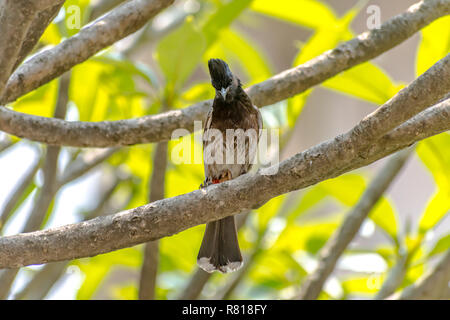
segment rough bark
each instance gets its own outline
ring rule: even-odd
[[[324,142],[298,154],[280,163],[276,174],[266,175],[264,169],[256,173],[243,175],[233,180],[175,197],[161,200],[139,207],[108,216],[94,219],[84,222],[41,231],[10,236],[0,238],[0,268],[12,268],[32,264],[37,264],[92,256],[169,236],[197,225],[259,207],[275,196],[306,187],[371,163],[387,155],[427,137],[450,129],[450,99],[447,99],[413,118],[387,134],[371,145],[353,148],[353,144],[361,145],[350,140],[346,134]]]
[[[450,13],[450,2],[441,0],[421,1],[404,12],[382,24],[380,28],[366,32],[332,50],[328,51],[306,63],[295,68],[285,71],[247,89],[254,104],[260,107],[274,103],[303,92],[341,72],[373,58],[394,47],[437,18]],[[14,135],[49,144],[85,147],[98,147],[121,146],[170,140],[173,130],[181,128],[192,130],[196,120],[203,120],[211,103],[208,99],[181,110],[175,110],[156,115],[145,116],[140,118],[115,121],[89,122],[67,122],[19,113],[0,107],[0,129]],[[11,93],[5,101],[11,101],[54,77],[52,70],[59,62],[53,62],[48,58],[42,57],[42,62],[36,57],[25,64],[15,72],[8,84],[7,91]],[[71,64],[72,59],[65,60],[65,50],[55,48],[51,53],[56,61],[60,60]],[[446,87],[440,85],[443,91],[448,90],[448,70],[440,76]],[[420,94],[420,88],[417,88],[414,95],[407,97],[414,107],[416,104],[415,97]],[[435,83],[431,83],[423,89],[426,96],[434,84],[440,82],[435,78]],[[390,115],[380,110],[379,119],[390,119]],[[379,120],[373,129],[383,124]],[[23,80],[33,84],[25,84]],[[22,78],[22,84],[17,81]],[[420,103],[416,108],[421,108]]]
[[[146,22],[162,10],[171,4],[174,0],[132,0],[116,8],[83,28],[75,35],[65,40],[58,45],[35,55],[17,69],[12,75],[7,84],[4,97],[0,101],[3,104],[13,101],[24,94],[31,91],[56,78],[76,65],[86,60],[101,50],[111,45],[141,28]]]
[[[0,38],[0,99],[3,95],[7,81],[12,72],[23,42],[36,13],[36,9],[30,0],[4,0],[0,5],[0,28],[2,35]]]

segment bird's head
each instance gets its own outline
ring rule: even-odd
[[[240,86],[240,82],[238,78],[233,75],[226,62],[220,59],[211,59],[208,61],[208,65],[211,78],[211,82],[216,91],[216,98],[222,99],[223,101],[230,102],[236,97],[237,91]]]

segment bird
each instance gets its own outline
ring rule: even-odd
[[[202,135],[203,147],[203,156],[205,179],[199,188],[206,188],[211,185],[221,183],[235,178],[248,172],[251,168],[257,151],[257,147],[263,124],[261,113],[244,90],[239,79],[231,71],[227,63],[220,59],[209,59],[208,66],[212,85],[215,90],[215,97],[206,117]],[[226,273],[238,270],[243,264],[243,260],[239,246],[234,215],[207,223],[197,258],[197,266],[210,273],[215,271]],[[229,133],[234,135],[229,138]]]

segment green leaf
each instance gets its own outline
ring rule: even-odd
[[[48,83],[31,92],[20,98],[12,104],[13,109],[19,112],[47,117],[52,117],[57,98],[58,84],[58,80],[56,79]]]
[[[65,37],[70,37],[78,33],[83,26],[87,21],[89,17],[90,12],[90,8],[89,6],[90,0],[66,0],[64,4],[65,14],[63,24],[61,24],[60,31]],[[75,27],[75,22],[80,22],[80,28]],[[78,17],[78,13],[80,14]]]
[[[146,65],[142,63],[137,62],[133,62],[120,55],[108,54],[102,54],[104,55],[94,56],[91,60],[109,65],[114,66],[116,70],[121,70],[131,75],[137,75],[143,79],[149,84],[156,87],[158,86],[158,80],[156,74]]]
[[[110,270],[110,266],[106,265],[98,264],[87,267],[80,268],[84,274],[85,277],[83,283],[80,287],[78,291],[76,296],[77,300],[90,300],[93,296],[99,287],[101,283],[107,274]]]
[[[62,38],[57,25],[53,23],[51,23],[46,29],[41,37],[39,41],[40,42],[46,45],[49,44],[51,45],[55,45],[59,44]]]
[[[450,16],[447,15],[436,20],[422,30],[422,39],[419,45],[417,52],[416,75],[418,76],[422,74],[438,61],[450,52]]]
[[[369,217],[375,224],[383,230],[396,242],[398,238],[398,230],[397,217],[396,213],[391,204],[385,197],[382,197],[371,211]]]
[[[450,211],[450,190],[439,189],[432,197],[428,203],[426,208],[419,222],[419,232],[424,233],[436,226]]]
[[[322,189],[328,194],[332,196],[346,206],[352,206],[356,204],[363,192],[366,185],[364,177],[358,174],[346,174],[336,178],[327,180],[319,184]]]
[[[332,196],[345,205],[350,207],[355,205],[363,194],[366,187],[366,183],[363,176],[356,174],[347,174],[333,179],[327,180],[319,184],[328,194]],[[398,230],[397,223],[397,216],[393,207],[385,197],[382,197],[370,213],[369,216],[375,224],[383,230],[396,242]]]
[[[314,186],[304,191],[300,198],[298,202],[288,214],[288,223],[293,223],[293,221],[304,213],[308,212],[312,208],[320,203],[328,194],[319,186]]]
[[[208,82],[201,82],[203,83],[199,83],[195,84],[185,91],[183,93],[180,98],[185,103],[193,103],[204,100],[213,99],[214,97],[214,91],[211,86],[212,85]]]
[[[335,21],[331,24],[324,25],[317,29],[315,33],[311,36],[305,44],[301,44],[299,51],[293,62],[293,66],[301,65],[303,63],[312,59],[326,51],[331,49],[338,45],[339,41],[346,40],[352,36],[352,34],[349,30],[349,25],[358,10],[352,9],[341,19]],[[287,111],[288,125],[292,128],[295,124],[304,107],[308,98],[312,91],[312,88],[303,93],[292,98],[288,99],[288,106]]]
[[[350,69],[324,82],[323,86],[330,89],[335,90],[348,95],[353,96],[378,105],[383,104],[399,91],[403,86],[402,84],[398,85],[394,83],[386,73],[379,67],[370,62],[368,62]]]
[[[371,295],[377,293],[381,287],[384,281],[385,276],[378,274],[374,274],[366,277],[359,277],[351,278],[344,280],[341,284],[343,289],[346,294],[355,294],[357,293],[367,295]]]
[[[178,272],[183,271],[187,273],[192,272],[196,264],[196,257],[199,246],[202,240],[202,236],[204,231],[204,226],[197,226],[197,227],[186,230],[182,233],[169,237],[164,238],[160,240],[160,267],[159,265],[160,272],[174,271]]]
[[[265,230],[273,217],[276,216],[279,211],[283,206],[284,201],[286,198],[285,194],[272,199],[267,203],[263,206],[257,210],[258,225],[258,229],[260,232]]]
[[[316,221],[308,223],[302,223],[301,225],[297,223],[290,223],[286,227],[272,247],[273,250],[285,250],[291,253],[293,253],[299,250],[306,251],[315,254],[322,247],[335,231],[341,221],[342,215],[333,215],[333,216],[324,220]]]
[[[254,263],[249,273],[249,277],[255,285],[264,290],[280,290],[289,286],[293,283],[299,283],[302,278],[306,275],[306,272],[301,265],[296,262],[288,252],[281,250],[269,250],[258,256],[257,263]],[[274,295],[279,293],[272,292]]]
[[[77,299],[84,300],[92,299],[107,275],[112,269],[118,266],[136,268],[140,266],[142,262],[142,254],[140,250],[135,247],[133,248],[127,248],[96,256],[91,258],[87,258],[76,260],[74,262],[84,274],[84,280],[77,293]]]
[[[118,286],[114,286],[112,289],[112,293],[115,298],[121,300],[137,300],[138,298],[138,289],[135,284],[131,283],[127,283],[129,284]]]
[[[287,111],[287,122],[289,127],[292,128],[294,127],[296,123],[298,118],[303,110],[303,109],[306,104],[308,98],[312,91],[312,89],[310,89],[303,93],[288,99],[286,113]]]
[[[436,242],[434,246],[429,252],[427,256],[429,258],[438,254],[445,252],[450,249],[450,233],[448,234],[443,236]]]
[[[206,39],[206,46],[208,47],[215,42],[218,36],[219,32],[229,26],[250,4],[254,0],[233,0],[223,5],[219,6],[215,13],[210,16],[203,26],[202,29]]]
[[[165,76],[169,87],[176,89],[182,86],[195,69],[199,62],[206,46],[203,35],[194,24],[192,17],[188,17],[183,25],[178,28],[160,41],[157,46],[155,57],[159,63],[161,69]]]
[[[315,29],[335,23],[337,19],[332,9],[328,6],[318,1],[310,0],[289,0],[279,1],[275,3],[271,0],[256,0],[251,4],[251,9],[257,12],[300,25]]]
[[[450,165],[450,148],[450,134],[445,132],[420,142],[416,149],[417,154],[433,176],[436,183],[439,187],[446,190],[450,190],[450,175],[449,171]]]

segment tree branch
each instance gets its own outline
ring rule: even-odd
[[[450,99],[447,99],[413,118],[370,145],[359,148],[353,146],[361,145],[351,140],[348,134],[341,135],[302,152],[280,163],[276,174],[266,175],[267,169],[258,171],[255,175],[247,174],[226,182],[182,195],[157,201],[146,205],[105,217],[101,217],[84,222],[50,229],[0,238],[0,268],[9,268],[91,256],[162,238],[201,224],[261,206],[275,196],[306,187],[371,163],[387,155],[427,137],[450,129]]]
[[[92,6],[90,14],[90,20],[96,19],[112,9],[122,3],[126,1],[124,0],[101,0],[99,1],[98,1],[93,5]]]
[[[66,268],[70,261],[62,261],[60,262],[50,263],[45,266],[39,271],[33,277],[21,291],[15,295],[14,299],[22,299],[37,300],[44,299],[53,286],[60,278],[63,275]],[[122,174],[117,169],[117,175],[115,179],[105,190],[101,195],[94,209],[84,215],[85,220],[99,216],[105,213],[105,208],[113,193],[121,182],[129,178],[129,177]]]
[[[397,154],[381,169],[365,191],[355,206],[347,215],[339,228],[320,251],[317,269],[307,277],[302,287],[298,298],[304,300],[310,300],[317,299],[327,279],[334,269],[338,260],[358,232],[362,224],[384,193],[388,188],[403,166],[411,153],[411,150],[404,150]]]
[[[35,6],[31,2],[24,0],[20,1],[16,0],[5,0],[0,5],[0,28],[2,35],[0,38],[0,98],[3,97],[6,83],[13,70],[15,63],[23,42],[36,12]]]
[[[57,4],[37,13],[32,22],[24,39],[19,52],[15,63],[13,69],[13,71],[20,65],[27,56],[34,48],[38,42],[47,27],[53,20],[56,16],[63,5],[64,0]]]
[[[86,60],[101,50],[111,45],[141,28],[146,22],[162,10],[171,4],[174,0],[132,0],[121,5],[83,28],[75,35],[65,40],[57,46],[39,53],[35,55],[17,69],[9,80],[6,88],[4,97],[0,100],[2,104],[14,101],[19,97],[26,93],[31,91],[56,78],[76,65]]]
[[[33,3],[36,8],[41,11],[45,10],[51,7],[53,7],[57,5],[61,5],[64,4],[65,0],[33,0]]]
[[[60,147],[52,146],[47,146],[46,156],[43,168],[44,183],[39,193],[36,203],[35,203],[24,228],[23,232],[29,232],[40,228],[41,225],[45,218],[48,209],[58,189],[57,177],[58,165],[58,159],[60,151]],[[58,97],[55,108],[54,117],[60,119],[64,119],[66,114],[69,97],[70,71],[64,74],[60,79],[60,82],[58,90]]]
[[[15,189],[12,191],[10,196],[6,202],[0,215],[0,231],[2,230],[11,213],[12,213],[17,204],[24,193],[33,180],[37,172],[40,167],[40,160],[36,160],[31,166]]]
[[[89,171],[95,167],[102,163],[107,159],[120,150],[120,148],[110,148],[108,149],[100,150],[97,152],[90,152],[83,155],[71,163],[69,165],[65,170],[63,175],[58,180],[58,187],[61,187],[74,180],[82,176]]]
[[[364,33],[298,67],[285,71],[247,89],[254,104],[260,107],[272,104],[305,91],[345,70],[371,59],[394,47],[437,18],[450,13],[450,2],[441,0],[422,1],[411,7],[406,12],[387,21],[379,28]],[[99,147],[120,146],[169,140],[173,131],[180,128],[192,130],[195,120],[203,120],[211,104],[211,100],[200,102],[182,110],[175,110],[156,115],[146,116],[140,118],[114,121],[90,122],[70,122],[18,113],[0,106],[0,129],[14,135],[49,144],[85,147]],[[48,66],[41,65],[37,58],[24,64],[22,70],[16,70],[15,75],[20,73],[23,85],[18,86],[19,75],[13,76],[8,86],[8,97],[4,102],[11,101],[53,78],[51,71],[54,63],[49,59],[41,57]],[[35,77],[28,69],[43,78],[31,86],[26,85],[23,81],[33,82]],[[54,50],[54,59],[65,61],[66,52],[58,53]],[[379,115],[379,119],[390,118],[387,113]],[[414,95],[407,98],[415,105]],[[435,79],[435,83],[430,83],[431,87],[440,81]],[[447,87],[439,86],[448,92],[448,80]],[[377,122],[374,129],[383,123]]]
[[[139,300],[154,300],[159,259],[159,240],[151,241],[145,244],[144,253],[144,258],[140,274],[139,291]],[[149,185],[149,202],[153,202],[164,198],[165,188],[165,180],[167,165],[168,142],[160,142],[155,147],[153,159],[153,167]]]
[[[47,146],[43,169],[44,181],[43,185],[38,194],[22,232],[30,232],[39,229],[45,218],[46,214],[57,191],[57,167],[60,147],[52,146]],[[58,92],[58,97],[54,113],[54,117],[59,118],[64,118],[67,110],[69,84],[70,80],[70,73],[66,73],[61,77]],[[18,268],[14,269],[4,270],[0,275],[0,283],[2,283],[0,290],[0,298],[6,298],[13,282],[19,270]]]
[[[374,299],[379,300],[384,299],[389,296],[397,290],[402,283],[406,274],[408,265],[408,255],[404,254],[398,257],[396,262],[392,269],[388,273],[386,279],[380,289],[375,295]]]
[[[14,299],[19,300],[19,299],[40,300],[45,298],[53,286],[61,277],[63,275],[68,263],[67,261],[58,262],[52,263],[46,265],[34,275],[33,279],[29,282],[25,288],[16,295],[15,295]]]

